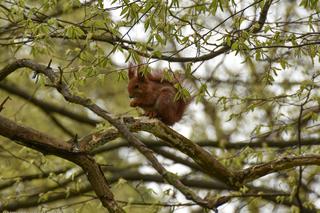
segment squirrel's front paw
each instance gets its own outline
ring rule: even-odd
[[[136,101],[134,100],[133,99],[130,103],[130,107],[136,107],[137,105]]]
[[[145,115],[149,117],[149,118],[153,118],[157,117],[157,113],[154,111],[148,111],[150,112],[145,112],[144,116]]]

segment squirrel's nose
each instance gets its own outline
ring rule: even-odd
[[[133,95],[129,95],[130,100],[132,98],[134,98]]]

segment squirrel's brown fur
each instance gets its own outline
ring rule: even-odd
[[[177,90],[174,86],[175,83],[181,83],[181,78],[176,78],[172,81],[164,80],[163,72],[158,71],[150,73],[146,75],[139,71],[140,66],[134,65],[130,63],[129,65],[128,72],[129,81],[128,86],[129,97],[132,98],[130,105],[132,107],[140,107],[145,111],[145,115],[149,116],[151,118],[157,117],[163,122],[168,125],[172,125],[177,122],[181,119],[185,110],[189,104],[190,100],[185,100],[181,99],[175,100]]]

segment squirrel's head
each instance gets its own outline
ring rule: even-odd
[[[144,94],[145,94],[148,84],[148,77],[147,77],[140,71],[139,70],[140,66],[139,65],[135,65],[131,63],[129,63],[128,74],[129,80],[128,87],[129,97],[131,98],[140,97]]]

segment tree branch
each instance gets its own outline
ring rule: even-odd
[[[128,45],[136,44],[137,42],[128,41],[118,37],[111,35],[92,35],[91,39],[97,41],[101,41],[109,43],[113,45],[119,45],[123,49],[130,50],[135,52],[141,56],[148,58],[170,61],[168,62],[196,62],[209,60],[215,58],[215,57],[227,52],[232,48],[225,44],[221,45],[219,49],[213,50],[209,53],[200,56],[194,57],[173,57],[177,54],[165,55],[161,54],[161,55],[143,52],[133,48]],[[246,29],[238,31],[239,35],[243,31],[251,32],[255,34],[259,32],[263,27],[267,18],[267,14],[272,3],[272,0],[267,0],[262,8],[258,22],[256,22],[251,25]],[[51,34],[49,37],[67,39],[64,35],[55,34]],[[83,27],[76,24],[72,24],[81,28],[85,32],[87,31]],[[87,39],[86,35],[78,37],[83,40]],[[251,6],[262,1],[261,0],[249,5]],[[148,52],[154,49],[147,47]],[[33,39],[31,36],[29,39]],[[233,41],[237,40],[237,37]],[[27,36],[23,38],[28,38]],[[1,75],[0,80],[1,82]]]
[[[206,169],[212,168],[212,164],[208,163],[207,165],[201,165],[201,161],[200,164],[197,159],[201,155],[203,155],[201,151],[197,152],[197,148],[193,147],[195,145],[190,141],[159,122],[160,121],[155,120],[151,120],[128,118],[124,118],[124,120],[131,131],[145,131],[151,133],[160,138],[164,140],[165,143],[178,149],[189,156],[201,166],[201,168]],[[246,183],[261,177],[268,174],[287,169],[296,167],[302,165],[319,165],[320,161],[320,156],[316,155],[308,156],[288,158],[288,157],[273,161],[263,164],[251,167],[242,171],[233,173],[235,178],[240,183]],[[84,150],[88,151],[92,149],[95,145],[95,143],[102,144],[119,137],[119,134],[116,129],[110,128],[104,132],[94,133],[91,135],[89,135],[80,140],[80,147]],[[157,147],[157,143],[159,147],[163,146],[160,142],[154,142],[151,146]],[[113,149],[118,147],[116,143],[115,146],[109,146]],[[262,147],[263,143],[259,141],[259,146]],[[312,141],[305,141],[305,144],[307,144]],[[194,153],[188,153],[192,151],[192,149]],[[290,142],[294,144],[294,141]],[[250,145],[247,142],[246,145]],[[83,146],[84,143],[86,147]],[[207,174],[209,172],[206,170]],[[279,144],[280,147],[280,141]]]
[[[233,173],[226,168],[208,152],[195,143],[186,138],[173,130],[159,121],[155,119],[151,120],[139,119],[135,119],[131,117],[129,118],[122,118],[128,128],[132,131],[145,131],[151,133],[161,139],[168,145],[177,149],[191,158],[208,174],[213,177],[218,179],[232,186]],[[79,141],[80,150],[89,152],[97,144],[101,145],[103,143],[116,138],[120,135],[116,129],[109,129],[104,132],[94,133],[85,137]]]
[[[202,147],[214,148],[227,149],[225,150],[233,149],[238,150],[243,149],[248,147],[251,148],[277,148],[281,149],[290,147],[291,148],[297,146],[297,140],[283,141],[285,140],[267,140],[262,139],[254,142],[229,142],[224,144],[217,141],[212,140],[207,140],[195,141],[195,143]],[[93,154],[102,152],[107,151],[111,151],[123,147],[129,146],[128,142],[123,140],[115,143],[107,143],[118,137],[118,134],[115,132],[109,132],[109,136],[106,130],[103,132],[107,134],[100,139],[104,140],[99,142],[97,140],[95,144],[105,144],[104,146],[100,146],[92,151]],[[153,149],[154,148],[168,147],[169,145],[158,140],[142,140],[145,145]],[[315,138],[313,139],[304,139],[300,142],[302,146],[309,146],[320,145],[320,138]]]
[[[176,175],[172,173],[167,171],[161,164],[154,155],[153,151],[148,148],[138,139],[133,135],[122,121],[118,119],[114,119],[112,115],[95,104],[89,99],[80,97],[72,94],[69,90],[68,86],[63,82],[61,82],[59,76],[50,66],[46,66],[36,63],[31,60],[25,59],[20,59],[8,65],[0,71],[0,81],[13,72],[17,69],[23,67],[27,67],[37,72],[43,74],[47,77],[55,88],[60,92],[67,101],[77,104],[89,109],[96,114],[106,120],[118,130],[125,139],[145,156],[156,170],[165,180],[179,190],[188,199],[192,200],[199,205],[210,209],[214,208],[211,202],[201,198],[195,193],[183,184]],[[106,208],[113,210],[116,205],[110,205]],[[221,180],[223,181],[227,181],[229,185],[231,183],[230,178]],[[84,165],[79,164],[84,168],[89,168]],[[103,204],[109,204],[105,203],[102,199]],[[81,161],[77,161],[77,163],[81,163]],[[94,181],[93,177],[90,181]],[[98,188],[96,192],[99,193]],[[208,152],[207,155],[211,155]]]
[[[97,163],[90,157],[86,155],[81,153],[77,153],[73,152],[73,147],[71,143],[60,141],[36,130],[18,125],[15,123],[1,116],[0,117],[0,135],[6,137],[23,145],[31,148],[41,152],[45,154],[53,154],[68,160],[77,164],[81,166],[85,172],[94,190],[104,206],[107,207],[110,212],[124,212],[118,205],[115,201],[113,195],[105,178],[103,173]]]
[[[266,175],[269,174],[280,171],[293,168],[298,166],[315,165],[320,165],[320,155],[308,155],[308,156],[286,157],[272,161],[262,164],[254,166],[251,167],[237,173],[236,175],[239,179],[239,181],[244,183],[257,179]]]
[[[115,183],[121,178],[130,181],[135,181],[154,182],[164,184],[163,178],[159,175],[153,174],[143,174],[137,171],[118,169],[109,168],[104,170],[112,175],[108,178],[110,183],[110,184]],[[215,200],[217,206],[221,205],[233,198],[259,197],[264,199],[269,200],[275,203],[280,203],[276,200],[275,196],[289,196],[290,193],[283,191],[261,187],[249,187],[253,190],[246,194],[242,194],[226,196],[223,196]],[[14,211],[20,208],[34,207],[40,204],[46,204],[51,202],[60,200],[64,200],[66,195],[65,192],[56,192],[48,195],[48,199],[39,201],[39,197],[37,196],[28,197],[28,199],[24,200],[16,200],[1,208],[0,206],[0,210],[9,210]],[[206,180],[200,180],[186,177],[181,179],[184,184],[190,187],[207,190],[233,190],[225,185],[218,184],[214,181]],[[80,186],[79,191],[71,190],[68,198],[72,198],[83,194],[91,191],[92,189],[90,185],[84,185],[86,184]],[[296,203],[295,201],[290,202],[290,201],[285,200],[281,203],[284,205],[289,206]],[[315,213],[317,210],[306,209],[306,212],[311,213]]]
[[[43,110],[47,112],[56,113],[60,114],[64,116],[79,122],[93,126],[95,126],[100,122],[98,121],[90,118],[79,114],[69,110],[64,107],[49,103],[46,102],[38,99],[31,95],[26,92],[18,86],[12,83],[5,82],[1,82],[0,85],[0,89],[24,99],[25,100],[29,102]]]
[[[47,178],[53,174],[58,175],[66,172],[71,168],[66,167],[65,168],[61,168],[54,170],[48,171],[41,173],[36,174],[19,176],[15,177],[8,178],[2,177],[2,179],[0,185],[0,190],[2,190],[6,188],[11,187],[16,183],[17,183],[17,180],[19,180],[19,182],[31,181],[32,180],[43,178]]]

